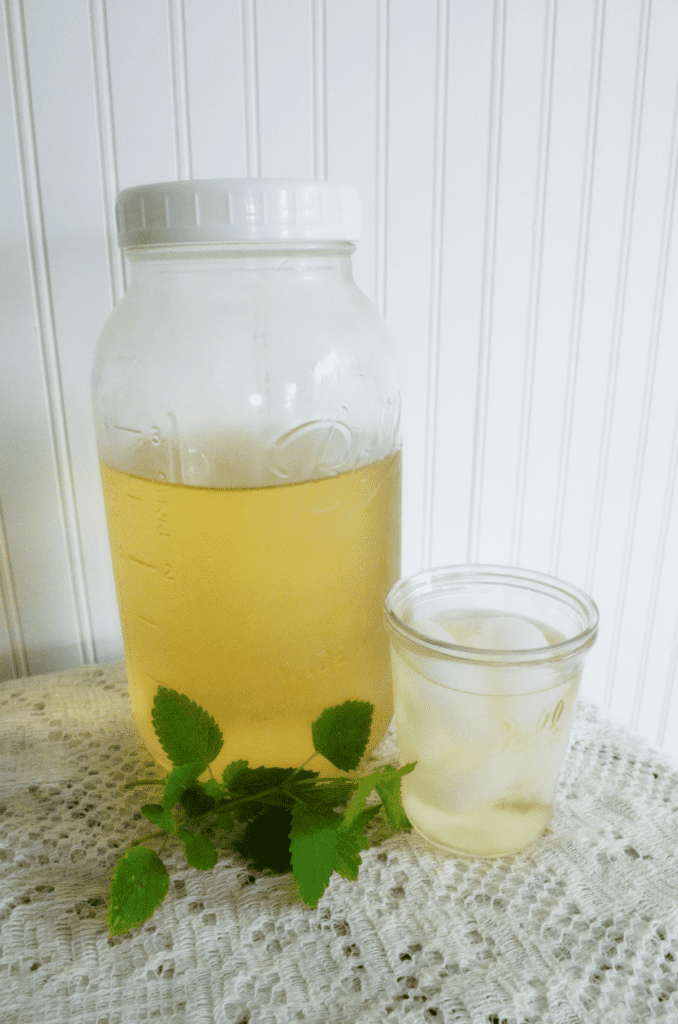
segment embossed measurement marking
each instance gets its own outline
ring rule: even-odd
[[[158,567],[155,564],[144,561],[136,557],[131,554],[128,554],[128,559],[138,564],[154,570]]]
[[[135,434],[140,435],[144,432],[139,429],[127,427],[122,425],[114,424],[114,428],[120,430]]]
[[[139,613],[138,617],[140,620],[155,628],[157,628],[157,622],[155,622],[149,619],[143,615]]]

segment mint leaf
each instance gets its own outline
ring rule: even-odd
[[[215,866],[218,860],[218,851],[215,845],[204,835],[191,833],[187,830],[181,830],[180,836],[184,842],[186,860],[190,866],[200,870],[209,870]]]
[[[183,792],[204,770],[204,765],[200,762],[193,761],[173,768],[166,779],[163,792],[162,805],[167,810],[171,810],[180,799]]]
[[[189,818],[198,818],[214,810],[216,803],[215,799],[206,793],[200,784],[195,783],[185,789],[180,798],[180,803]]]
[[[230,763],[223,769],[222,778],[223,783],[227,785],[232,777],[234,775],[244,768],[247,768],[249,763],[247,760],[237,760]]]
[[[151,822],[168,831],[173,831],[174,825],[174,820],[169,810],[164,808],[158,804],[146,804],[141,807],[141,811]]]
[[[381,777],[381,770],[379,769],[369,775],[364,777],[359,780],[352,799],[348,806],[343,818],[341,826],[342,829],[347,829],[355,818],[364,810],[367,798],[374,789],[378,781]]]
[[[339,832],[333,859],[333,867],[343,878],[353,881],[357,879],[361,863],[360,850],[365,848],[359,834],[347,832]]]
[[[320,779],[317,785],[300,786],[294,789],[295,796],[310,805],[319,803],[331,807],[335,807],[346,804],[357,786],[357,782],[353,780],[336,778],[331,780]]]
[[[320,716],[312,725],[312,737],[315,750],[324,756],[336,767],[344,771],[356,769],[367,747],[373,712],[373,705],[365,701],[347,701],[342,704],[325,709]]]
[[[230,831],[234,828],[235,820],[231,812],[227,806],[219,810],[216,819],[216,827],[224,831]]]
[[[381,777],[376,784],[377,791],[382,801],[386,815],[391,825],[396,829],[410,829],[411,825],[402,806],[400,793],[402,776],[414,770],[416,763],[411,763],[397,770],[389,765],[384,766]]]
[[[292,768],[261,767],[255,768],[244,767],[231,774],[227,786],[229,794],[235,801],[242,801],[233,808],[233,815],[240,820],[250,820],[263,811],[265,806],[279,806],[291,811],[294,801],[284,787],[288,781],[293,789],[301,782],[317,777],[317,773],[308,771],[297,771]],[[250,796],[252,800],[243,800]]]
[[[152,915],[165,898],[169,885],[169,876],[163,863],[154,851],[143,847],[133,847],[118,860],[111,882],[111,897],[107,918],[109,929],[112,935],[121,934],[140,924]]]
[[[338,840],[337,824],[340,818],[331,810],[326,810],[321,814],[297,803],[292,813],[292,824],[290,832],[290,848],[292,868],[301,897],[309,907],[315,907],[326,888],[334,868],[334,858]]]
[[[217,724],[211,715],[186,696],[160,685],[153,702],[152,723],[157,737],[170,760],[175,765],[183,765],[189,762],[201,762],[204,768],[214,760],[223,746],[223,736]]]
[[[223,795],[221,788],[217,782],[214,779],[210,778],[205,783],[203,787],[205,793],[214,800],[219,800]]]
[[[270,807],[249,823],[241,839],[233,844],[237,851],[257,870],[270,869],[278,873],[288,872],[291,867],[290,844],[289,836],[292,820],[292,813],[284,808]]]
[[[231,775],[227,784],[228,792],[234,796],[255,796],[266,791],[280,786],[295,773],[295,768],[271,768],[262,766],[257,768],[243,767]]]
[[[366,833],[367,826],[381,811],[381,805],[376,805],[365,809],[354,816],[348,828],[345,824],[345,817],[338,832],[338,840],[335,852],[334,865],[335,870],[345,878],[349,880],[356,880],[361,862],[360,851],[369,849],[370,843]]]

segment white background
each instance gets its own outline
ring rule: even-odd
[[[515,564],[556,574],[590,591],[599,605],[603,624],[585,671],[584,692],[674,756],[678,746],[678,519],[674,492],[678,459],[678,252],[675,226],[678,155],[678,2],[672,0],[86,0],[5,0],[0,75],[0,430],[0,679],[120,657],[121,643],[100,490],[89,394],[90,366],[98,332],[126,283],[114,233],[114,194],[129,185],[188,177],[323,177],[358,187],[364,206],[364,235],[354,262],[358,283],[376,301],[392,327],[402,364],[405,452],[403,570],[469,561]]]

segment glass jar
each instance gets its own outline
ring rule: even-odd
[[[312,754],[311,723],[326,706],[361,698],[375,705],[369,750],[383,737],[392,715],[388,643],[380,615],[383,598],[399,574],[400,540],[399,394],[388,330],[373,306],[352,281],[351,259],[360,216],[355,191],[323,182],[251,179],[179,182],[128,189],[117,198],[119,239],[132,268],[132,284],[104,327],[95,356],[93,386],[97,438],[132,710],[141,735],[159,764],[170,765],[152,730],[151,709],[158,684],[181,691],[211,712],[225,735],[217,769],[239,757],[254,765],[296,766]]]

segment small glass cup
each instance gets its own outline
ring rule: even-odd
[[[402,763],[417,761],[417,767],[402,780],[402,803],[413,826],[427,841],[448,851],[468,856],[498,857],[517,852],[541,834],[550,820],[558,779],[568,744],[574,707],[585,655],[597,636],[598,611],[594,601],[578,588],[541,573],[500,566],[466,565],[433,569],[399,580],[385,598],[385,621],[391,642],[396,734]]]

